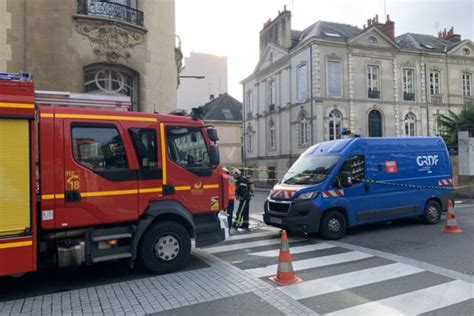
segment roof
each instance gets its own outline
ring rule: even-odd
[[[322,21],[317,21],[317,22],[306,28],[302,33],[299,39],[300,43],[301,42],[311,37],[314,37],[322,39],[328,39],[342,42],[346,42],[360,34],[364,31],[358,27],[346,24],[332,22]]]
[[[206,120],[233,121],[242,121],[242,103],[237,100],[225,92],[218,97],[202,106],[203,112],[203,119]]]
[[[396,41],[400,46],[402,48],[435,52],[443,53],[450,50],[454,47],[461,42],[453,42],[439,38],[434,36],[424,34],[406,33],[397,37],[396,36]]]

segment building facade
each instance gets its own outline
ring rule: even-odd
[[[207,54],[191,52],[190,56],[184,58],[185,61],[183,70],[181,74],[183,78],[180,82],[178,90],[178,109],[189,110],[202,104],[206,103],[211,95],[218,96],[221,94],[228,92],[227,77],[227,57],[223,56],[218,56]],[[196,80],[195,76],[205,76],[202,79]]]
[[[225,92],[217,97],[212,97],[211,100],[202,106],[203,119],[205,124],[214,126],[218,132],[219,140],[218,142],[219,146],[220,162],[223,167],[238,167],[242,166],[242,103],[237,100]]]
[[[138,111],[168,113],[176,108],[176,92],[182,55],[176,46],[175,33],[175,0],[111,0],[107,1],[91,0],[0,0],[0,71],[15,72],[24,71],[32,74],[37,89],[46,90],[126,95],[131,97],[134,109]]]
[[[386,23],[379,23],[377,15],[361,28],[344,24],[319,21],[302,31],[291,30],[291,11],[284,10],[273,20],[269,20],[260,32],[260,59],[253,73],[242,81],[244,94],[244,161],[247,167],[268,170],[253,176],[270,184],[284,172],[311,144],[341,138],[343,128],[349,128],[353,133],[366,137],[389,137],[435,135],[440,135],[439,117],[451,110],[457,112],[472,101],[474,66],[474,46],[471,40],[464,40],[451,29],[434,36],[408,33],[395,37],[395,23],[387,17]]]

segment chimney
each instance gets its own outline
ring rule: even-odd
[[[438,33],[438,38],[446,40],[453,42],[457,42],[461,41],[461,35],[459,34],[455,34],[454,31],[454,27],[451,27],[449,31],[446,30],[446,28],[441,32],[440,30]]]
[[[395,25],[394,27],[395,22],[390,20],[390,19],[389,15],[387,15],[385,24],[380,23],[378,17],[378,13],[374,18],[370,19],[367,20],[367,28],[364,24],[364,30],[372,27],[376,27],[380,30],[388,37],[393,40],[395,40]]]
[[[290,48],[292,43],[291,36],[291,11],[288,11],[284,5],[284,10],[278,12],[278,16],[274,19],[270,19],[264,23],[263,28],[260,32],[260,56],[269,43],[273,43],[286,48]]]
[[[213,101],[215,98],[214,94],[211,94],[210,97],[210,101]]]

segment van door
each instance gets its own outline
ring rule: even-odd
[[[352,223],[357,223],[369,220],[374,216],[370,196],[367,185],[364,181],[365,179],[365,157],[361,153],[347,158],[341,167],[332,186],[341,193],[348,202],[349,207],[348,212]],[[343,177],[349,177],[349,182],[344,183]],[[322,193],[327,195],[326,191]]]
[[[60,227],[74,227],[88,225],[123,222],[136,220],[138,216],[138,204],[137,167],[131,165],[132,147],[126,134],[117,122],[87,122],[64,119],[64,208],[58,209],[57,214],[56,225]]]
[[[370,180],[374,180],[381,183],[371,183],[369,191],[373,196],[373,206],[377,220],[387,220],[404,217],[412,216],[423,211],[421,207],[427,191],[418,189],[414,186],[424,184],[419,182],[418,171],[416,167],[416,161],[412,153],[408,154],[404,153],[378,153],[376,154],[369,154],[370,165],[368,166],[370,175]]]
[[[218,211],[220,203],[219,199],[220,191],[217,170],[211,168],[208,149],[208,138],[202,127],[191,126],[181,123],[177,124],[169,123],[161,123],[160,128],[160,133],[165,137],[162,142],[166,142],[166,149],[163,145],[162,153],[163,161],[163,198],[168,199],[177,200],[190,211],[194,213],[200,213],[214,211]]]

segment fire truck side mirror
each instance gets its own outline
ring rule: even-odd
[[[212,168],[216,168],[220,163],[219,147],[215,144],[211,144],[209,148],[209,159],[211,167]]]
[[[210,140],[214,142],[218,141],[219,139],[217,132],[218,131],[214,128],[212,127],[208,127],[210,128],[207,128],[207,132]]]

